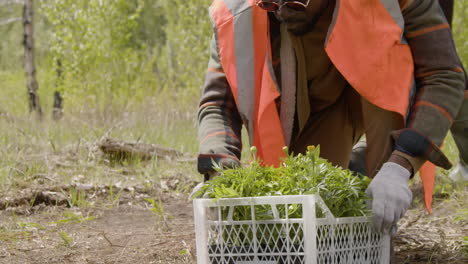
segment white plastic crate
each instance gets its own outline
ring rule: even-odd
[[[390,237],[373,231],[372,225],[368,217],[355,217],[335,218],[320,197],[316,195],[300,195],[296,196],[281,196],[242,198],[220,199],[216,201],[211,199],[194,199],[194,215],[196,235],[197,259],[197,264],[386,264],[390,263]],[[288,218],[290,211],[295,210],[297,218]],[[323,217],[316,217],[316,212],[320,212]],[[240,217],[235,214],[245,213],[244,217]],[[261,211],[260,217],[256,212]]]

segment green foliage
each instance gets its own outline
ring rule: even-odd
[[[138,26],[135,30],[134,35],[134,42],[138,45],[145,49],[152,51],[153,49],[159,52],[162,50],[166,42],[166,37],[165,28],[167,24],[167,20],[165,14],[164,1],[160,0],[144,0],[144,7],[140,15],[137,20]]]
[[[292,195],[319,194],[336,217],[361,216],[367,215],[365,190],[370,181],[367,177],[353,176],[349,170],[344,170],[319,157],[320,149],[311,146],[305,155],[287,155],[282,164],[279,168],[264,166],[255,158],[250,166],[223,170],[218,167],[219,176],[208,182],[196,196],[201,196],[218,199],[223,198]],[[273,217],[271,210],[267,207],[255,206],[256,219],[269,219]],[[251,219],[250,210],[240,207],[234,212],[234,219],[238,220]],[[288,209],[289,218],[301,218],[301,212],[298,206]],[[280,214],[284,216],[285,208],[279,208]]]
[[[67,200],[70,207],[78,207],[82,208],[89,207],[90,203],[86,200],[86,193],[83,191],[78,190],[74,188],[70,188],[69,193],[69,199]]]
[[[64,246],[68,247],[72,246],[73,242],[73,237],[69,235],[64,231],[61,231],[57,233],[59,234],[59,235],[62,240]]]
[[[145,198],[145,201],[149,202],[152,206],[153,207],[148,210],[150,210],[152,214],[156,215],[158,218],[158,225],[162,223],[164,226],[164,228],[168,230],[169,228],[167,220],[167,218],[164,207],[160,198],[158,199],[159,201],[158,203],[155,199],[149,198]]]
[[[65,93],[65,102],[66,112],[86,106],[106,110],[111,104],[119,107],[132,103],[139,103],[150,95],[159,97],[162,103],[173,104],[176,100],[180,107],[191,107],[191,112],[195,108],[208,59],[208,44],[212,32],[207,10],[211,0],[197,0],[191,1],[173,0],[45,0],[35,2],[35,36],[40,98],[45,109],[51,107],[52,90],[58,90]],[[3,40],[0,44],[0,70],[22,71],[22,29],[21,20],[7,25],[0,26],[0,35]],[[467,23],[468,1],[455,1],[455,12],[453,30],[459,54],[465,64],[468,60],[468,38]],[[22,16],[21,5],[5,5],[0,10],[0,20]],[[26,105],[26,94],[24,90],[15,105]],[[57,76],[57,60],[61,60],[61,77]],[[21,112],[28,112],[27,107],[22,107]],[[20,110],[6,109],[10,112]]]
[[[458,52],[464,65],[466,66],[468,62],[468,4],[468,0],[462,0],[460,1],[455,1],[455,6],[453,26],[453,32]]]
[[[53,81],[53,85],[57,86],[57,90],[73,94],[82,98],[87,98],[96,101],[104,100],[105,105],[111,103],[114,95],[118,95],[121,89],[131,87],[132,82],[137,78],[141,65],[138,50],[134,49],[136,43],[132,33],[138,26],[137,21],[144,5],[144,0],[133,1],[119,0],[110,1],[88,0],[50,0],[43,3],[40,10],[46,17],[52,28],[52,33],[50,37],[51,69],[62,72]]]
[[[52,225],[58,224],[77,223],[83,223],[89,221],[95,220],[96,218],[97,217],[86,215],[88,216],[84,216],[80,213],[75,213],[71,211],[66,211],[62,214],[64,218],[60,220],[51,222],[48,224],[54,224]]]
[[[335,217],[364,216],[369,215],[365,203],[366,199],[365,190],[369,183],[369,178],[358,176],[353,176],[351,172],[332,165],[331,163],[319,156],[321,149],[310,146],[305,154],[288,154],[287,148],[283,149],[287,155],[280,167],[261,166],[261,162],[256,157],[255,147],[252,148],[254,158],[250,166],[228,169],[217,168],[219,176],[208,182],[203,186],[202,190],[195,195],[214,199],[227,198],[269,196],[319,194]],[[247,229],[240,225],[226,225],[221,235],[224,241],[228,241],[228,246],[247,246],[251,244],[255,237],[261,245],[277,246],[283,243],[286,237],[298,244],[302,241],[304,234],[300,228],[293,223],[288,230],[282,229],[282,224],[276,223],[258,225],[256,230]],[[252,211],[254,211],[255,219],[260,221],[276,219],[274,214],[278,213],[279,219],[286,219],[303,218],[301,205],[297,204],[280,205],[276,206],[276,210],[270,205],[257,205],[252,206],[238,206],[221,208],[221,220],[227,220],[230,213],[233,221],[246,221],[253,220]],[[321,230],[322,233],[318,235],[319,239],[330,237],[327,230]],[[316,214],[319,218],[325,215],[317,206]]]
[[[0,25],[0,34],[2,41],[0,41],[0,70],[21,69],[24,51],[20,48],[22,44],[23,32],[23,26],[21,20],[16,22],[4,25]],[[22,10],[20,5],[0,5],[0,21],[12,18],[19,18],[22,14]]]
[[[208,15],[208,7],[212,0],[197,0],[193,1],[175,0],[173,1],[163,1],[163,6],[167,24],[165,28],[165,33],[167,37],[166,43],[162,54],[158,61],[158,68],[162,70],[163,80],[166,88],[171,90],[174,96],[191,97],[199,95],[199,87],[203,84],[204,74],[207,66],[209,53],[209,40],[212,33],[212,29]]]
[[[42,225],[38,223],[30,222],[19,222],[18,224],[20,228],[31,228],[40,230],[44,230],[47,228]]]
[[[39,17],[44,17],[46,27],[42,27],[40,39],[49,49],[43,65],[45,83],[40,85],[51,87],[65,95],[65,106],[70,108],[81,107],[85,104],[104,109],[111,105],[124,105],[147,98],[151,94],[166,98],[161,101],[168,102],[174,100],[193,103],[180,105],[195,107],[208,59],[208,47],[211,28],[207,12],[210,0],[185,1],[141,0],[114,0],[110,1],[90,0],[49,0],[39,2]]]
[[[464,208],[457,211],[455,216],[454,218],[454,222],[459,223],[457,224],[468,223],[468,209],[466,208]]]
[[[114,185],[111,183],[109,187],[109,196],[108,198],[112,205],[113,206],[118,206],[123,189],[121,188],[116,194],[114,190]]]
[[[145,198],[145,201],[149,202],[152,206],[153,207],[149,209],[152,213],[161,217],[162,218],[164,218],[165,212],[164,208],[161,201],[157,202],[157,201],[151,198]]]

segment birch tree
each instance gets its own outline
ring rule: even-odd
[[[35,111],[40,118],[42,115],[42,110],[39,101],[39,97],[37,92],[38,88],[38,83],[36,77],[36,67],[34,59],[34,26],[33,21],[34,15],[33,4],[33,0],[25,0],[23,12],[24,38],[24,46],[25,52],[24,61],[27,79],[27,89],[29,97],[29,106],[30,112]]]

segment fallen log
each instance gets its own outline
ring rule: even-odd
[[[151,144],[136,142],[126,142],[115,139],[106,138],[99,143],[99,147],[102,152],[115,158],[121,160],[121,159],[138,158],[142,160],[148,160],[154,158],[160,158],[177,161],[194,161],[193,154],[181,152],[177,150],[170,148],[160,146],[155,144]]]

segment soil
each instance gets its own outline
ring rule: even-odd
[[[157,209],[144,198],[148,195],[128,192],[123,193],[117,203],[104,203],[91,206],[71,207],[67,205],[52,205],[43,203],[32,206],[19,204],[14,207],[8,207],[0,211],[0,263],[158,263],[171,264],[196,263],[195,254],[195,239],[192,206],[187,198],[187,194],[174,191],[163,191],[158,193],[164,209]],[[463,235],[468,233],[466,225],[461,225],[442,217],[446,214],[447,206],[436,206],[433,216],[427,216],[422,209],[411,209],[403,221],[396,241],[397,263],[468,263],[466,256],[466,245],[463,250],[461,240]],[[88,201],[100,200],[98,196],[94,197],[88,193]]]
[[[146,203],[135,204],[129,201],[125,202],[120,201],[120,205],[110,208],[88,209],[70,208],[64,207],[38,206],[28,213],[25,208],[16,208],[12,210],[0,211],[0,243],[0,263],[132,263],[194,263],[195,239],[191,202],[187,201],[187,196],[175,193],[166,193],[162,199],[166,221],[157,213],[151,212]],[[66,213],[79,217],[70,217],[82,219],[70,220]],[[62,238],[61,233],[70,238],[69,243]],[[2,238],[2,226],[5,233]]]

